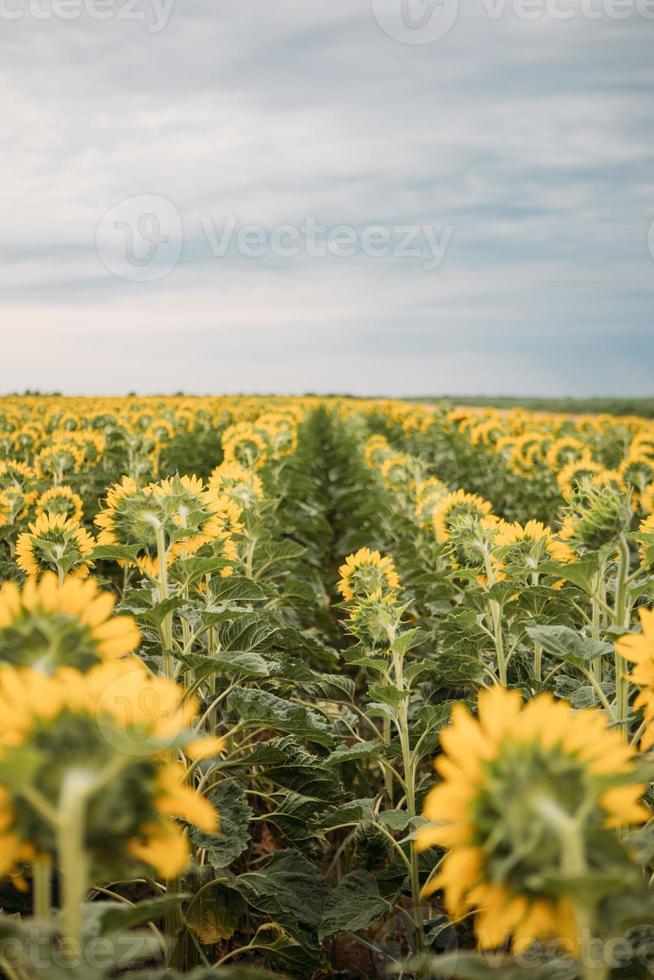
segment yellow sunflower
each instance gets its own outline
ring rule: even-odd
[[[77,523],[81,522],[83,517],[83,503],[81,497],[68,486],[63,485],[56,487],[52,487],[39,497],[36,504],[36,517],[48,514],[55,516],[62,516]]]
[[[361,548],[356,553],[349,555],[339,570],[341,577],[337,587],[346,602],[370,597],[378,592],[380,597],[394,594],[400,586],[400,581],[392,559],[368,548]]]
[[[462,488],[448,494],[439,501],[434,509],[432,519],[437,540],[441,543],[447,543],[450,539],[452,527],[460,517],[470,515],[482,518],[490,515],[492,504],[475,494],[468,493]]]
[[[636,664],[629,677],[633,684],[641,689],[634,703],[635,708],[643,707],[646,729],[641,743],[643,749],[649,749],[654,743],[654,610],[642,608],[638,610],[642,630],[641,634],[625,634],[616,643],[616,650],[621,657]]]
[[[524,706],[519,693],[497,686],[479,694],[477,719],[461,703],[454,706],[451,723],[441,734],[442,755],[434,762],[442,781],[427,795],[423,812],[429,823],[417,830],[416,847],[420,852],[437,845],[448,850],[435,877],[425,886],[426,895],[442,888],[447,912],[456,920],[474,911],[476,936],[480,948],[496,948],[510,940],[517,952],[539,939],[565,940],[577,948],[579,928],[574,903],[574,882],[587,864],[602,868],[617,845],[611,829],[648,820],[650,813],[640,800],[646,787],[635,781],[634,752],[618,731],[609,729],[605,715],[594,709],[578,711],[544,693]],[[570,896],[546,881],[563,876],[571,879]]]
[[[433,512],[436,505],[448,495],[449,491],[448,486],[436,477],[430,477],[417,483],[416,492],[416,504],[415,515],[418,522],[421,526],[426,528],[431,525]]]
[[[29,530],[20,534],[16,544],[16,564],[26,575],[37,575],[46,570],[56,570],[60,575],[69,574],[84,578],[89,574],[90,564],[89,559],[95,547],[95,542],[91,535],[77,523],[64,517],[44,513],[29,525]]]
[[[29,578],[21,590],[15,582],[6,582],[0,590],[0,661],[17,666],[30,666],[43,673],[51,672],[58,667],[71,666],[81,670],[88,669],[101,661],[119,658],[131,653],[138,645],[140,638],[138,627],[132,616],[112,616],[116,598],[110,593],[101,591],[93,578],[82,580],[69,576],[60,584],[55,573],[47,572],[38,580]]]
[[[218,816],[212,805],[185,784],[185,768],[174,758],[181,747],[197,759],[221,752],[224,743],[218,739],[198,739],[191,729],[198,707],[175,683],[150,675],[142,663],[132,658],[95,667],[85,675],[66,667],[48,677],[34,670],[0,666],[0,762],[3,782],[0,788],[0,873],[8,873],[26,851],[57,860],[57,827],[66,814],[59,811],[72,791],[84,791],[84,848],[93,877],[131,872],[135,861],[168,878],[180,874],[189,859],[189,848],[185,832],[172,818],[179,818],[209,833],[218,830]],[[21,767],[20,759],[30,758],[30,767]],[[37,794],[41,804],[33,804]]]
[[[214,468],[208,482],[208,489],[223,495],[228,496],[236,503],[246,509],[255,505],[263,500],[264,494],[263,484],[260,477],[251,469],[236,462],[223,463]]]

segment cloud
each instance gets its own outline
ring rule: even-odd
[[[153,34],[153,0],[138,0],[144,20],[22,19],[1,24],[0,87],[5,138],[0,149],[0,185],[3,189],[0,324],[8,353],[3,388],[37,387],[75,391],[247,390],[392,392],[651,393],[652,344],[648,340],[654,296],[654,263],[646,243],[654,211],[652,94],[654,22],[636,13],[624,20],[585,19],[576,3],[570,20],[519,18],[509,2],[500,19],[489,18],[486,4],[462,0],[458,20],[448,35],[431,45],[398,44],[375,23],[369,0],[334,0],[321,6],[293,0],[177,0],[165,29]],[[329,226],[449,225],[454,230],[442,266],[429,272],[419,258],[264,255],[255,259],[233,250],[220,259],[212,255],[202,222],[221,228],[231,214],[270,233],[281,224],[301,227],[307,216]],[[162,195],[177,208],[183,229],[182,258],[168,276],[149,283],[126,282],[109,272],[95,248],[98,223],[112,205],[137,195]]]

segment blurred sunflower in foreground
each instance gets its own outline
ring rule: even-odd
[[[21,590],[15,582],[6,582],[0,590],[0,661],[15,666],[30,666],[44,674],[49,674],[58,668],[66,666],[86,670],[105,660],[112,660],[133,652],[139,643],[140,633],[132,616],[114,616],[115,597],[110,593],[101,591],[94,579],[81,580],[68,576],[61,584],[54,573],[46,572],[39,581],[30,577]]]
[[[222,747],[221,739],[197,739],[191,729],[198,706],[174,682],[151,676],[140,662],[133,659],[103,664],[84,674],[65,667],[48,676],[32,669],[0,666],[0,873],[6,873],[27,857],[50,860],[61,868],[69,889],[75,880],[80,900],[91,880],[131,873],[141,865],[170,878],[186,867],[190,849],[182,826],[172,821],[175,817],[211,833],[218,829],[218,815],[210,803],[185,784],[185,768],[175,759],[179,748],[195,759],[215,755]]]
[[[651,813],[640,801],[646,787],[637,781],[633,749],[626,744],[620,731],[609,730],[604,714],[594,709],[576,711],[567,703],[542,694],[524,706],[519,693],[497,686],[479,694],[477,719],[461,703],[454,706],[451,723],[440,735],[444,753],[434,764],[443,781],[426,796],[424,815],[430,823],[417,830],[416,845],[419,852],[436,845],[448,849],[437,873],[425,887],[426,895],[442,888],[448,913],[456,919],[474,912],[476,937],[480,948],[497,948],[510,940],[515,952],[526,948],[539,939],[563,942],[571,952],[579,953],[579,938],[584,929],[593,930],[593,898],[579,882],[591,872],[608,880],[619,864],[631,868],[629,856],[616,837],[614,828],[646,822]]]
[[[645,729],[641,744],[643,750],[650,749],[654,743],[654,610],[642,608],[638,609],[642,630],[641,634],[624,634],[616,643],[616,651],[620,656],[636,665],[629,677],[632,682],[641,689],[634,703],[634,708],[644,708]]]

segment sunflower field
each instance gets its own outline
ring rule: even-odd
[[[79,398],[26,396],[0,398],[0,977],[4,980],[128,980],[425,977],[513,980],[636,978],[654,976],[654,795],[654,420],[341,398],[177,397]]]

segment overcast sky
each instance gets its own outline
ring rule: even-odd
[[[0,241],[1,390],[38,389],[82,393],[350,391],[356,393],[654,394],[654,0],[546,0],[428,0],[0,0]]]

